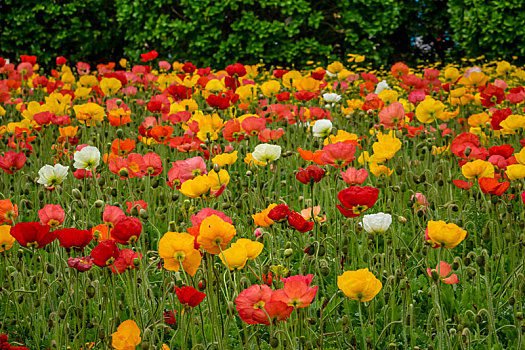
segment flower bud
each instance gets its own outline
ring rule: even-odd
[[[293,254],[293,249],[289,248],[288,248],[284,250],[284,257],[287,258],[291,257]]]
[[[104,205],[104,201],[100,200],[96,200],[94,203],[95,208],[102,208]]]
[[[144,220],[146,220],[150,217],[149,216],[148,212],[144,209],[140,209],[139,212],[139,217]]]
[[[476,264],[480,267],[483,267],[485,264],[485,258],[483,254],[482,254],[478,256],[477,256],[475,260]]]
[[[72,194],[75,199],[80,200],[82,199],[82,194],[79,190],[75,188],[75,189],[72,190]]]
[[[95,287],[93,285],[89,285],[86,289],[86,294],[89,299],[93,298],[95,294]]]

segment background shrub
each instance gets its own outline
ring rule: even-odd
[[[513,55],[522,56],[525,52],[524,38],[525,10],[520,0],[482,2],[471,0],[396,1],[392,0],[341,0],[337,2],[297,0],[239,0],[223,1],[201,0],[59,0],[44,2],[33,0],[18,1],[6,0],[0,4],[0,56],[15,59],[21,54],[36,54],[41,63],[49,64],[59,54],[73,61],[81,60],[93,63],[116,61],[123,56],[137,63],[141,53],[156,49],[160,57],[172,60],[191,61],[200,66],[222,67],[236,61],[254,64],[262,60],[270,64],[303,66],[309,60],[325,62],[334,59],[344,59],[347,53],[363,54],[376,65],[403,61],[414,64],[421,60],[444,60],[484,55],[489,58],[504,58],[510,60]]]

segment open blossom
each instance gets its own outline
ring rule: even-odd
[[[43,208],[38,211],[38,215],[40,220],[42,224],[47,225],[53,228],[60,226],[63,222],[65,218],[65,212],[63,208],[59,205],[46,204]]]
[[[74,154],[74,167],[78,169],[84,169],[90,171],[94,171],[100,162],[100,151],[96,147],[88,146],[83,148],[79,151]]]
[[[45,165],[38,171],[39,178],[37,182],[45,186],[51,188],[62,183],[65,179],[67,177],[67,173],[69,169],[69,166],[63,166],[60,164],[56,164],[53,166],[49,165]]]
[[[337,278],[337,285],[343,292],[346,296],[357,301],[364,302],[372,300],[379,292],[382,288],[382,283],[367,269],[360,269],[356,271],[347,271]]]
[[[392,217],[390,214],[380,213],[375,214],[363,215],[362,226],[365,231],[370,234],[382,234],[386,232],[390,226],[392,222]]]
[[[342,169],[340,173],[345,183],[349,185],[354,185],[358,184],[359,185],[364,183],[368,176],[368,171],[365,169],[361,169],[357,170],[357,169],[353,167],[349,167],[346,171],[342,171]]]
[[[321,119],[316,121],[312,129],[313,136],[316,137],[327,137],[330,133],[332,129],[332,122],[329,120],[325,119]]]
[[[279,300],[276,300],[273,296],[275,292],[271,288],[266,285],[252,285],[252,286],[242,291],[235,300],[236,307],[242,320],[249,324],[262,324],[269,325],[276,322],[286,320],[290,315],[294,308]]]
[[[318,286],[310,287],[311,282],[313,278],[312,274],[306,275],[308,276],[297,275],[281,279],[284,284],[283,289],[274,291],[274,295],[273,298],[295,308],[303,308],[309,306],[315,297],[317,292]]]
[[[252,154],[253,158],[259,162],[263,163],[267,163],[279,159],[281,155],[281,146],[268,144],[258,144],[255,148]]]
[[[439,273],[439,277],[442,282],[446,284],[455,284],[459,283],[459,280],[456,274],[449,275],[451,271],[451,266],[447,263],[443,261],[441,261],[436,267],[435,269],[436,273]],[[427,268],[427,272],[430,277],[432,277],[432,274],[433,270],[429,268]]]

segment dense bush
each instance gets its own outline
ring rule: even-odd
[[[453,39],[462,50],[472,56],[485,55],[489,58],[509,58],[514,55],[519,56],[525,56],[525,8],[522,0],[510,0],[504,1],[496,0],[479,2],[474,0],[452,0],[448,2],[451,26],[454,30]]]
[[[122,40],[122,32],[116,29],[118,25],[114,16],[116,5],[113,0],[84,0],[70,1],[58,0],[50,1],[28,0],[21,1],[5,0],[0,3],[0,55],[12,59],[22,54],[38,54],[39,63],[48,63],[58,55],[65,56],[72,61],[83,60],[93,62],[110,60],[123,54],[122,48],[119,44]]]
[[[34,0],[19,2],[7,0],[0,5],[0,27],[3,31],[0,41],[0,55],[12,58],[30,52],[39,52],[39,62],[49,63],[57,54],[72,60],[84,59],[93,63],[119,59],[122,55],[137,61],[140,53],[154,49],[164,58],[192,61],[197,64],[218,67],[234,61],[256,63],[262,60],[273,64],[302,66],[309,60],[343,59],[347,53],[363,54],[376,63],[390,63],[401,60],[413,63],[418,59],[443,60],[448,57],[468,56],[473,57],[482,56],[508,58],[525,53],[525,47],[522,43],[525,13],[520,0],[480,2],[469,0],[398,1],[390,0],[342,0],[338,2],[299,0],[233,0],[228,2],[207,0],[102,0],[41,2]]]

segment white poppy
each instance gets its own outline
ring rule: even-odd
[[[367,233],[371,234],[382,234],[386,232],[389,228],[392,222],[392,215],[379,212],[381,213],[374,214],[364,215],[362,221],[362,226]]]
[[[74,167],[78,169],[84,169],[89,171],[93,171],[99,165],[100,161],[100,151],[95,147],[91,146],[87,146],[78,151],[74,155]]]
[[[281,154],[281,146],[268,144],[258,144],[255,148],[252,154],[253,158],[259,162],[266,163],[279,159]]]
[[[64,166],[60,164],[57,164],[53,166],[49,165],[46,165],[41,168],[38,173],[39,177],[37,182],[47,187],[52,187],[61,184],[67,176],[68,172],[69,166]]]
[[[324,119],[319,119],[321,120],[317,120],[313,126],[312,130],[314,138],[315,137],[327,137],[330,133],[332,129],[332,123],[330,120]]]
[[[333,93],[325,93],[324,95],[323,93],[323,99],[327,102],[331,102],[329,103],[335,102],[339,102],[342,98],[339,94]]]
[[[380,92],[384,90],[389,89],[389,86],[385,79],[384,81],[379,82],[376,88],[375,93],[375,94],[379,94]]]

